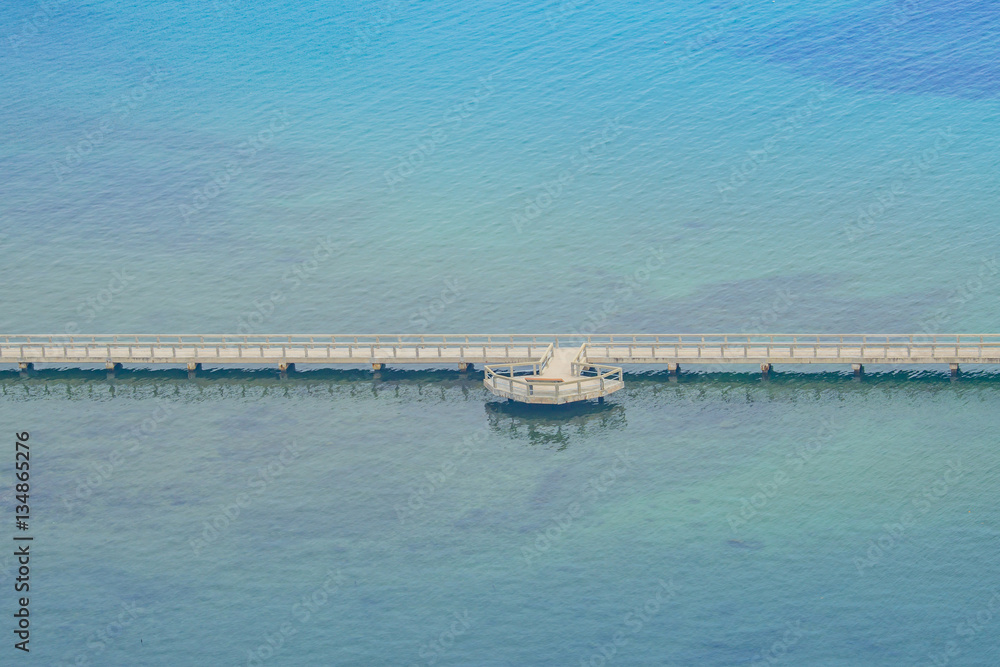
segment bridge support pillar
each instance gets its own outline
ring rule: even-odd
[[[188,378],[191,379],[195,378],[198,371],[202,370],[202,364],[195,362],[187,362],[186,366],[188,373]]]
[[[459,371],[464,372],[474,370],[474,364],[466,362],[460,362],[458,365]]]
[[[864,368],[862,364],[856,363],[857,364],[852,364],[852,368],[855,378],[861,378],[864,373]]]
[[[18,365],[19,370],[24,371],[30,371],[34,369],[33,363],[29,362],[19,362]]]
[[[668,381],[672,383],[676,383],[678,381],[678,377],[680,369],[679,364],[675,363],[668,362],[667,366],[668,370]]]
[[[105,365],[107,372],[107,378],[114,378],[117,372],[122,368],[122,364],[114,362],[107,361]]]
[[[295,372],[295,363],[285,363],[283,362],[278,364],[279,371],[284,372]]]
[[[383,369],[384,364],[380,363],[372,363],[372,370],[375,371],[379,371]]]
[[[760,368],[762,375],[762,379],[768,379],[771,371],[771,363],[761,363]]]
[[[957,378],[960,372],[960,368],[958,363],[953,363],[949,364],[950,374],[952,378]]]

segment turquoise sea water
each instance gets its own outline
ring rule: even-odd
[[[1000,331],[997,217],[1000,18],[987,2],[665,3],[572,2],[299,4],[66,2],[0,7],[0,275],[2,332],[419,332]],[[767,384],[753,373],[691,373],[676,381],[638,369],[609,403],[560,411],[523,410],[494,401],[478,380],[449,371],[304,371],[286,380],[261,372],[125,371],[109,382],[102,371],[0,373],[0,425],[32,437],[35,538],[32,661],[39,665],[438,664],[470,665],[995,664],[998,653],[996,369],[949,381],[939,369],[890,370],[856,383],[838,368],[798,374],[780,370]],[[11,506],[9,464],[3,464],[1,497]],[[0,569],[5,602],[11,600],[10,570]],[[2,662],[23,659],[4,645]]]

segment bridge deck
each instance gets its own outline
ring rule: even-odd
[[[252,365],[257,364],[408,364],[521,363],[539,359],[551,343],[556,350],[554,358],[562,359],[562,350],[586,345],[585,361],[598,364],[919,364],[962,363],[1000,364],[1000,334],[828,335],[638,334],[581,336],[561,335],[366,335],[337,336],[305,335],[258,336],[144,335],[70,336],[44,335],[0,336],[0,362],[67,365],[87,363]]]
[[[376,370],[384,364],[459,364],[461,369],[476,363],[485,364],[484,386],[496,395],[515,401],[554,404],[600,399],[625,387],[621,364],[665,365],[674,372],[683,364],[760,364],[766,374],[773,364],[851,364],[857,374],[865,364],[948,364],[953,375],[961,364],[1000,364],[1000,334],[915,334],[911,335],[827,334],[639,334],[631,335],[293,335],[257,336],[223,335],[100,335],[88,336],[16,335],[0,336],[0,362],[16,363],[24,370],[35,364],[71,365],[102,362],[109,370],[124,364],[184,364],[194,373],[202,364],[242,366],[269,363],[284,370],[295,364],[347,365],[370,364]]]

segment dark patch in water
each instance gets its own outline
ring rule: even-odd
[[[468,512],[456,521],[453,524],[455,528],[462,529],[467,529],[476,527],[485,523],[487,512],[484,508],[476,508]]]
[[[972,99],[994,98],[1000,94],[1000,40],[996,39],[1000,18],[994,3],[981,0],[954,0],[941,3],[898,2],[874,5],[827,21],[820,17],[783,24],[770,24],[764,29],[749,31],[730,40],[729,46],[743,56],[758,56],[789,67],[802,74],[832,81],[838,85],[897,93],[937,94]]]
[[[452,524],[455,528],[465,530],[483,527],[494,527],[504,525],[509,519],[510,515],[506,512],[502,512],[486,508],[475,508],[467,512]]]
[[[544,508],[549,506],[557,495],[559,491],[564,485],[568,475],[565,469],[559,468],[548,473],[538,485],[530,499],[530,506],[533,508]]]
[[[742,549],[756,550],[762,548],[762,546],[759,542],[753,541],[747,541],[736,539],[727,539],[727,544],[732,547]]]

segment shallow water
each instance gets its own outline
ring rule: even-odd
[[[71,664],[79,655],[97,664],[256,664],[252,656],[281,664],[578,664],[624,633],[614,659],[626,664],[741,664],[786,638],[789,661],[801,664],[912,664],[958,640],[964,664],[984,664],[996,649],[988,623],[969,638],[956,633],[962,620],[990,607],[998,519],[989,489],[996,481],[997,375],[966,376],[953,383],[941,373],[872,375],[857,383],[846,374],[746,375],[636,375],[604,404],[545,410],[493,400],[475,374],[396,372],[373,381],[349,372],[316,371],[281,380],[271,373],[210,373],[191,382],[180,372],[126,372],[112,382],[96,371],[3,379],[0,414],[7,424],[32,426],[38,561],[37,644],[46,664]],[[142,610],[124,631],[114,625],[123,603]],[[316,594],[315,608],[295,605]],[[271,656],[268,637],[281,647]]]

